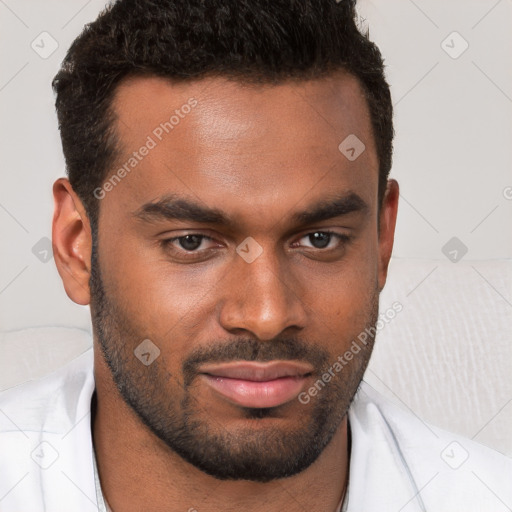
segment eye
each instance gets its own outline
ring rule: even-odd
[[[213,241],[213,239],[205,235],[197,234],[188,234],[183,236],[175,237],[170,239],[162,240],[162,245],[166,248],[171,248],[178,251],[182,250],[186,252],[198,252],[198,248],[207,249],[204,247],[202,247],[204,241]]]
[[[220,246],[213,238],[199,233],[191,233],[159,241],[163,249],[178,258],[185,259],[195,259],[204,257],[209,254],[211,249]],[[327,230],[319,230],[307,234],[300,238],[299,242],[305,239],[306,243],[301,244],[296,241],[291,247],[304,247],[321,252],[329,253],[337,250],[344,249],[346,244],[350,241],[351,237],[347,235]]]
[[[325,249],[335,249],[341,247],[350,240],[350,237],[347,235],[334,232],[326,230],[328,231],[316,231],[303,236],[300,240],[306,239],[311,245],[309,247],[320,250]]]

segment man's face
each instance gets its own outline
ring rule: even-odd
[[[314,462],[340,426],[368,363],[372,340],[308,401],[297,399],[298,392],[307,392],[350,346],[352,341],[378,318],[378,294],[385,281],[378,231],[378,162],[367,105],[356,79],[341,73],[322,80],[269,86],[245,86],[216,77],[185,84],[171,84],[159,78],[132,78],[119,86],[114,102],[121,153],[108,178],[125,165],[125,169],[101,193],[97,251],[92,260],[91,297],[94,331],[121,395],[153,433],[187,461],[215,477],[264,481],[296,474]],[[337,148],[348,137],[345,147]]]

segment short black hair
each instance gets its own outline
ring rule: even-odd
[[[71,45],[59,71],[52,82],[67,173],[72,187],[82,201],[94,231],[99,213],[99,201],[92,192],[101,186],[115,162],[117,143],[112,105],[113,94],[121,80],[130,76],[145,75],[164,77],[176,81],[190,81],[209,76],[221,76],[243,82],[276,84],[288,80],[311,80],[343,69],[358,78],[368,103],[379,162],[379,204],[381,204],[391,166],[393,131],[391,95],[384,73],[384,64],[380,51],[358,27],[355,0],[199,0],[117,0],[106,7],[94,22],[87,25]]]

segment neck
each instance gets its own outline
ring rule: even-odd
[[[306,510],[335,511],[345,491],[348,474],[349,452],[347,418],[345,418],[331,441],[318,458],[309,468],[294,476],[266,483],[219,480],[202,472],[181,458],[147,428],[120,396],[102,359],[95,352],[96,410],[92,411],[92,435],[103,494],[113,511],[133,512],[141,510],[151,510],[155,512],[169,512],[169,504],[173,504],[171,510],[195,511],[208,510],[259,512],[263,509],[267,512],[302,512]]]

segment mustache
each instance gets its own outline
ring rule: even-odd
[[[224,343],[218,343],[198,348],[183,361],[182,368],[185,386],[189,385],[199,372],[199,367],[206,363],[213,363],[237,361],[249,361],[266,362],[274,360],[296,360],[309,363],[320,372],[322,368],[327,366],[329,358],[329,353],[319,345],[305,342],[299,339],[289,338],[282,338],[266,341],[259,341],[252,338],[246,338]]]

